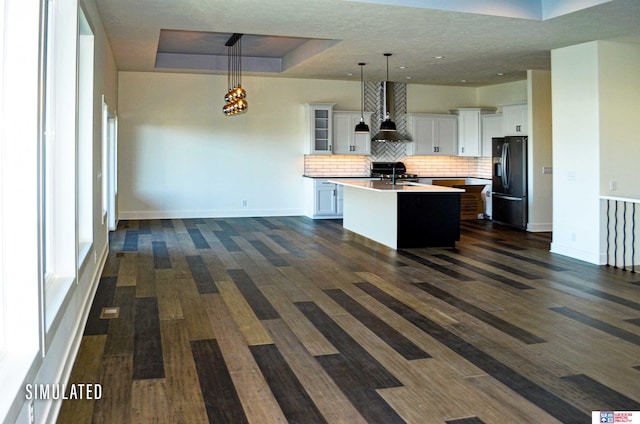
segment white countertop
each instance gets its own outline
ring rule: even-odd
[[[398,181],[395,185],[392,185],[390,181],[386,180],[362,181],[364,180],[337,180],[330,180],[330,182],[346,186],[382,192],[405,192],[444,193],[463,192],[466,190],[457,188],[445,186],[438,186],[413,182]]]

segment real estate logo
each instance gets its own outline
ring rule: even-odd
[[[627,424],[640,423],[640,411],[592,411],[592,424],[603,423],[625,423]],[[634,422],[634,412],[637,418]]]

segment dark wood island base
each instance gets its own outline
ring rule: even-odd
[[[397,222],[398,230],[397,248],[442,247],[455,247],[455,242],[460,240],[460,193],[412,193],[398,192],[397,197],[398,218]]]

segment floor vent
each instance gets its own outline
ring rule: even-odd
[[[120,308],[118,307],[103,307],[100,315],[100,319],[114,319],[119,317],[119,312]]]

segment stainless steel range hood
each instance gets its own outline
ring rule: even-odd
[[[380,84],[380,91],[383,101],[383,115],[386,119],[381,124],[379,132],[372,137],[372,141],[379,142],[400,142],[411,141],[409,137],[399,133],[396,129],[393,120],[395,116],[395,96],[394,83],[390,81],[382,81]]]

